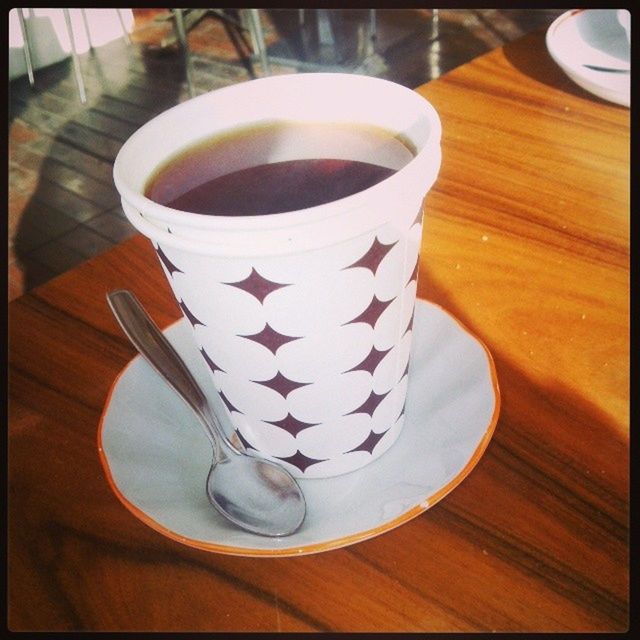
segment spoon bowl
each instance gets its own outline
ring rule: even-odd
[[[233,443],[226,435],[204,394],[180,357],[132,293],[124,289],[108,293],[107,299],[112,312],[130,341],[155,370],[194,411],[202,424],[213,448],[213,460],[206,482],[207,497],[216,510],[231,522],[245,530],[256,534],[275,537],[290,535],[299,529],[306,515],[306,504],[301,489],[293,477],[284,467],[246,451],[239,439],[235,438]]]
[[[207,495],[212,504],[230,520],[239,526],[254,533],[272,536],[281,536],[283,531],[292,532],[299,528],[304,510],[301,492],[291,485],[290,476],[283,468],[276,464],[256,457],[244,469],[241,483],[238,482],[238,468],[227,459],[212,466],[207,479]],[[266,485],[270,490],[265,490]]]

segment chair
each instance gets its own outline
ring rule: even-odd
[[[69,9],[63,8],[62,10],[68,36],[70,41],[75,80],[81,102],[86,104],[86,92],[84,80],[82,74],[74,31],[72,27]],[[29,82],[32,87],[35,85],[35,81],[32,54],[32,45],[24,13],[24,9],[18,7],[16,10],[23,40],[23,49]],[[120,9],[116,9],[122,31],[127,42],[130,42]],[[84,9],[79,9],[82,13],[84,27],[90,47],[92,46],[85,11]]]
[[[191,72],[191,64],[190,51],[187,39],[187,30],[207,13],[212,13],[237,27],[248,30],[251,38],[254,54],[260,56],[263,72],[269,76],[271,72],[266,51],[266,46],[258,9],[241,10],[241,19],[244,24],[238,24],[222,11],[214,9],[199,12],[192,23],[188,25],[184,9],[175,9],[171,10],[173,15],[175,32],[184,54],[188,88],[190,97],[194,97],[196,94]]]

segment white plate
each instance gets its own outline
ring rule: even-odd
[[[335,478],[300,480],[309,512],[299,532],[284,538],[269,538],[247,533],[227,523],[209,504],[205,492],[205,481],[211,461],[211,449],[203,430],[188,408],[139,355],[132,360],[113,383],[99,426],[98,443],[100,456],[110,486],[126,507],[146,524],[178,542],[212,552],[249,556],[282,556],[315,553],[352,544],[391,530],[422,513],[451,491],[469,474],[487,447],[499,416],[500,396],[494,365],[489,351],[454,318],[437,305],[419,300],[416,306],[411,362],[404,426],[397,441],[383,456],[361,469]],[[188,324],[182,319],[164,331],[207,392],[213,389],[206,367],[193,342]]]
[[[607,68],[630,69],[630,44],[624,27],[619,20],[617,10],[609,9],[595,9],[591,10],[574,10],[566,12],[557,18],[550,26],[546,35],[546,45],[552,58],[574,82],[586,90],[606,100],[628,107],[630,103],[630,73],[598,71],[586,67],[586,64]]]

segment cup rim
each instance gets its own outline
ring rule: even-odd
[[[240,231],[254,228],[258,222],[263,229],[274,229],[315,222],[330,217],[346,209],[357,208],[363,200],[371,198],[377,190],[389,188],[389,182],[397,183],[401,181],[409,168],[415,166],[424,155],[439,147],[442,131],[440,119],[433,105],[416,91],[394,82],[380,78],[358,74],[323,72],[313,73],[300,73],[263,77],[213,90],[174,106],[151,119],[132,134],[119,151],[114,162],[113,173],[114,183],[122,198],[139,211],[144,213],[144,217],[166,224],[179,221],[179,226],[196,229],[226,231]],[[340,77],[341,82],[347,78],[352,81],[391,86],[397,91],[404,92],[419,104],[430,127],[429,137],[423,146],[406,165],[390,176],[369,188],[331,202],[306,208],[266,215],[242,216],[209,215],[179,210],[157,203],[129,185],[123,166],[126,156],[134,141],[163,120],[197,101],[204,102],[223,92],[230,92],[249,85],[286,82],[304,82],[313,77],[321,82]]]

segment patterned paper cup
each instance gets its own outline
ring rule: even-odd
[[[297,74],[260,79],[205,94],[165,112],[138,130],[124,145],[116,160],[113,175],[129,221],[152,241],[177,302],[193,329],[193,336],[234,425],[245,446],[285,465],[296,477],[323,478],[353,471],[380,457],[397,439],[403,423],[422,226],[423,199],[437,177],[440,164],[440,121],[433,107],[415,92],[387,81],[349,74]],[[209,216],[175,211],[143,197],[146,182],[161,162],[183,148],[214,133],[267,119],[378,125],[399,135],[414,148],[413,158],[389,178],[353,196],[301,211],[246,217]],[[296,149],[293,142],[286,158],[337,156],[341,149]],[[389,158],[387,166],[394,167],[398,159]]]

